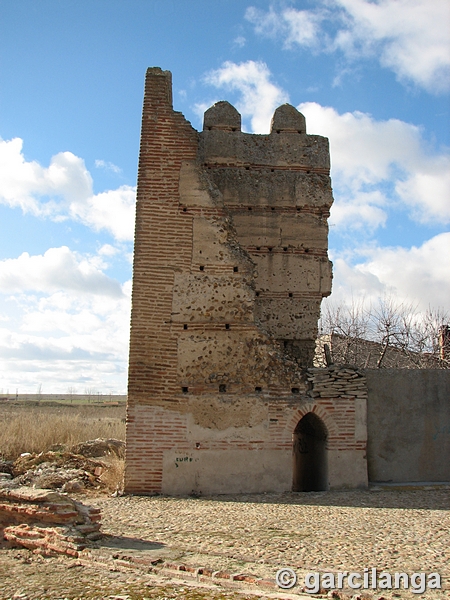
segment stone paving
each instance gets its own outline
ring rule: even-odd
[[[340,592],[342,597],[387,599],[424,597],[428,600],[450,598],[450,489],[424,490],[418,489],[289,494],[275,494],[189,498],[147,497],[82,498],[87,503],[102,509],[102,530],[107,536],[91,554],[92,561],[71,561],[67,558],[47,559],[32,556],[23,550],[3,550],[0,565],[0,598],[13,598],[16,592],[23,594],[20,598],[115,598],[114,594],[122,594],[124,598],[203,598],[207,599],[265,597],[304,597],[304,577],[307,572],[332,572],[347,571],[363,574],[365,568],[392,573],[440,573],[442,580],[442,590],[428,590],[421,596],[403,588],[391,590],[352,590],[347,587]],[[298,575],[298,585],[286,594],[272,587],[264,591],[243,581],[239,591],[226,588],[227,581],[210,578],[210,585],[202,588],[190,587],[196,583],[195,576],[172,571],[177,565],[192,571],[200,567],[210,571],[246,574],[272,581],[279,567],[291,567]],[[144,565],[154,564],[153,576],[146,567],[139,571],[139,561]],[[340,597],[327,589],[321,591],[330,597]],[[44,595],[37,595],[44,585],[47,589]],[[58,576],[58,569],[68,574],[62,578]],[[97,595],[99,585],[105,595]],[[185,581],[173,579],[185,575]]]

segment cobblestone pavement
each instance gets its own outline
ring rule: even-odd
[[[0,598],[52,598],[136,598],[235,599],[268,597],[254,587],[251,592],[229,590],[211,585],[202,588],[192,587],[196,580],[176,582],[162,569],[158,579],[140,569],[123,567],[129,558],[149,557],[154,563],[204,567],[214,571],[250,574],[273,581],[278,568],[289,566],[298,574],[298,585],[288,593],[301,594],[306,572],[334,572],[345,571],[363,574],[365,568],[392,573],[440,573],[442,580],[442,590],[428,590],[420,596],[409,590],[359,590],[362,598],[425,598],[429,600],[450,598],[450,489],[436,490],[402,490],[337,492],[298,494],[275,494],[189,498],[152,497],[82,498],[87,503],[102,508],[102,529],[106,536],[91,556],[98,562],[92,564],[74,559],[33,557],[26,550],[2,550],[0,566]],[[347,588],[342,591],[350,598],[358,591]],[[271,591],[271,597],[283,597],[284,592]]]

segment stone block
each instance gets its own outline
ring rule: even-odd
[[[255,135],[243,133],[231,134],[226,130],[202,131],[199,136],[199,157],[201,162],[222,165],[227,164],[235,166],[257,165],[263,167],[275,167],[302,168],[306,170],[315,170],[328,174],[330,167],[328,138],[316,135],[300,135],[293,136],[274,133],[270,135]]]
[[[216,276],[205,273],[199,274],[176,273],[174,281],[172,318],[173,322],[182,323],[188,326],[193,323],[216,322],[225,324],[235,322],[253,322],[254,290],[244,281],[242,276],[238,272],[231,276]]]
[[[331,266],[327,258],[318,257],[299,254],[268,252],[270,253],[252,256],[257,268],[257,275],[255,283],[256,290],[261,292],[310,293],[327,295],[331,289]]]
[[[255,314],[265,329],[273,336],[278,339],[314,339],[317,332],[317,324],[320,313],[320,299],[315,299],[305,300],[293,297],[291,298],[278,299],[260,297],[256,299],[255,308]]]
[[[280,235],[280,246],[305,249],[318,249],[324,251],[328,250],[328,228],[326,220],[315,214],[301,213],[295,213],[292,215],[281,215],[279,219]]]

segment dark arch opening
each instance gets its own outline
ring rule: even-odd
[[[324,491],[328,489],[328,477],[327,444],[328,433],[325,424],[316,414],[309,412],[301,419],[294,430],[293,439],[293,491],[299,492],[316,491]]]

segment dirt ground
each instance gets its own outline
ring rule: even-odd
[[[84,502],[101,508],[104,538],[82,558],[42,558],[23,549],[0,549],[0,599],[88,599],[135,600],[139,599],[238,600],[261,598],[305,598],[303,587],[306,573],[347,571],[363,573],[365,568],[376,568],[377,572],[440,573],[442,580],[442,590],[428,590],[422,595],[414,594],[411,589],[353,591],[349,588],[340,592],[348,598],[407,599],[421,597],[431,600],[450,598],[450,489],[387,490],[182,498],[156,497],[78,497]],[[275,574],[281,567],[290,567],[297,573],[298,584],[286,593],[275,586]],[[251,576],[254,578],[236,583],[224,578],[223,572]],[[327,589],[324,597],[340,597]],[[204,568],[204,575],[195,575],[198,568]]]

